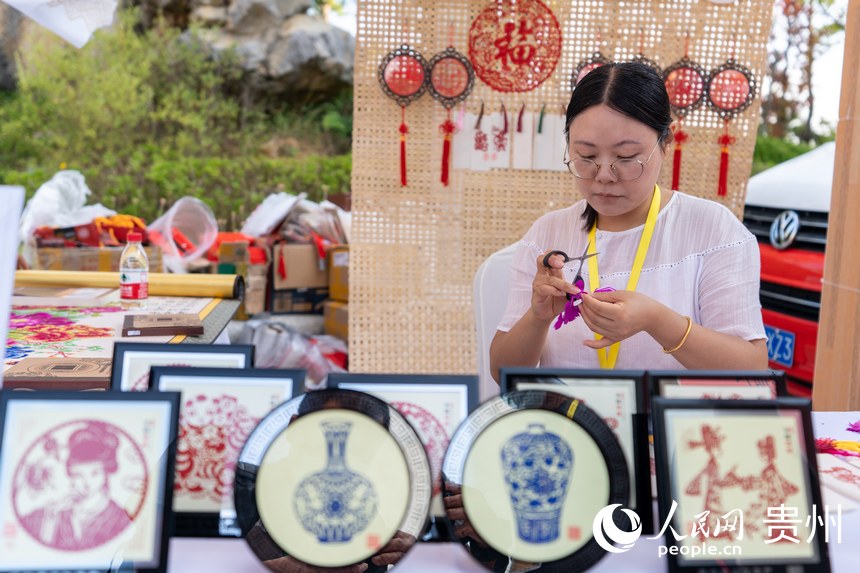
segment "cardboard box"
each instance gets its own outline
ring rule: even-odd
[[[329,250],[329,298],[344,302],[348,302],[349,298],[349,245],[340,245]]]
[[[267,274],[268,265],[252,265],[248,267],[247,276],[245,277],[246,283],[245,297],[243,305],[240,309],[247,316],[261,313],[265,311],[266,303]]]
[[[323,304],[328,297],[328,288],[301,288],[303,289],[272,290],[270,294],[269,305],[269,309],[272,314],[323,314]]]
[[[320,259],[315,246],[308,244],[279,244],[274,247],[272,264],[273,290],[328,288],[328,276],[326,259]]]
[[[331,335],[348,342],[348,327],[349,317],[348,304],[344,302],[332,300],[327,300],[324,304],[324,333]]]
[[[36,259],[33,267],[38,270],[62,270],[116,272],[119,270],[119,262],[123,247],[69,247],[63,248],[44,247],[36,249]],[[149,272],[164,272],[161,248],[154,247],[144,247],[149,261]]]

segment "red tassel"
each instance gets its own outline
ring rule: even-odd
[[[443,147],[442,166],[441,181],[445,186],[449,186],[449,174],[450,158],[451,140],[450,136],[445,136]]]
[[[287,276],[285,261],[282,249],[279,253],[278,270],[279,275],[282,280],[286,280]]]
[[[675,191],[679,189],[680,177],[682,158],[682,147],[684,142],[688,139],[688,135],[680,129],[680,122],[678,128],[674,135],[675,142],[676,144],[673,157],[672,186],[670,187]]]
[[[719,137],[718,141],[721,146],[720,169],[718,187],[718,196],[723,197],[727,195],[727,184],[729,164],[729,146],[735,142],[735,138],[729,135],[728,128],[728,121],[725,124],[725,131],[723,135]]]
[[[400,166],[401,186],[407,186],[407,181],[406,144],[406,140],[404,135],[401,135],[400,142]]]
[[[729,156],[728,147],[723,147],[721,152],[719,177],[718,192],[718,196],[722,197],[727,195],[727,182],[729,163]]]
[[[402,186],[407,186],[407,173],[406,150],[406,136],[408,133],[408,127],[405,122],[405,107],[402,107],[402,121],[399,127],[400,137],[400,177]]]
[[[680,171],[681,167],[682,153],[681,147],[676,145],[674,152],[673,158],[673,162],[672,181],[671,187],[673,191],[677,191],[679,187]]]
[[[442,184],[448,187],[450,174],[451,148],[451,143],[452,135],[457,132],[457,127],[451,119],[451,114],[449,109],[448,117],[444,123],[439,126],[439,131],[443,134],[444,139],[442,159],[441,180]]]

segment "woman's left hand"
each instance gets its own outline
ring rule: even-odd
[[[648,296],[631,291],[612,291],[608,292],[583,293],[580,307],[581,315],[589,329],[603,336],[601,340],[585,339],[584,344],[593,349],[605,348],[630,337],[646,329],[659,313],[659,303]]]

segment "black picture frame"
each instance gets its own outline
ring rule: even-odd
[[[468,413],[473,412],[479,404],[479,380],[477,376],[469,375],[404,374],[376,374],[354,373],[330,373],[327,379],[327,387],[332,388],[346,387],[344,385],[358,385],[370,388],[380,385],[397,385],[407,389],[423,386],[435,386],[444,385],[461,386],[465,388],[467,393],[467,407]]]
[[[177,451],[183,451],[182,436],[186,430],[182,426],[184,408],[186,407],[185,392],[176,383],[176,379],[187,379],[186,384],[205,387],[204,379],[212,382],[213,386],[240,385],[252,386],[257,380],[257,388],[261,390],[276,388],[283,390],[283,396],[266,411],[256,407],[260,415],[254,426],[280,404],[304,393],[305,371],[296,369],[250,369],[167,367],[153,366],[150,371],[150,380],[149,391],[178,391],[182,396],[180,403],[180,439],[177,443]],[[238,537],[242,534],[238,527],[235,510],[232,506],[232,485],[229,494],[225,493],[224,498],[229,500],[230,506],[224,508],[224,499],[219,504],[219,510],[215,512],[197,511],[183,511],[175,505],[179,500],[179,496],[174,496],[172,509],[175,516],[174,535],[178,537]],[[187,461],[194,467],[198,467],[197,460],[193,459]],[[210,430],[217,425],[207,423],[206,428]],[[239,449],[234,452],[238,460]],[[280,381],[276,385],[271,381]],[[172,378],[174,382],[167,382]],[[230,428],[235,432],[237,428]]]
[[[646,372],[647,384],[651,396],[660,396],[670,398],[706,399],[710,398],[719,399],[770,399],[788,396],[784,372],[779,370],[751,370],[654,370]],[[703,391],[711,391],[718,392],[732,386],[734,393],[742,393],[737,396],[720,396],[716,394],[692,394],[688,396],[669,395],[671,391],[669,387],[683,387],[678,383],[679,379],[704,382],[711,380],[720,383],[710,387],[702,384]],[[766,385],[770,385],[773,394],[769,396],[742,395],[745,388],[759,389]],[[762,384],[751,384],[758,381]],[[689,387],[700,387],[696,384]]]
[[[730,471],[720,478],[719,487],[752,487],[756,482],[744,475],[734,462],[742,454],[759,449],[759,455],[766,459],[770,452],[769,466],[777,472],[775,441],[757,440],[748,419],[758,416],[762,418],[754,425],[756,429],[774,429],[778,417],[794,416],[792,427],[798,430],[795,444],[784,435],[779,437],[794,446],[791,456],[796,454],[803,479],[808,515],[813,515],[812,507],[823,508],[811,419],[811,402],[807,399],[783,397],[772,400],[682,400],[655,396],[652,402],[658,485],[658,499],[660,522],[665,525],[680,494],[690,494],[689,485],[685,487],[682,480],[676,479],[674,469],[688,463],[690,455],[678,452],[679,428],[684,428],[685,417],[695,423],[720,420],[723,425],[711,429],[707,438],[702,425],[702,441],[695,443],[687,438],[680,440],[690,450],[699,446],[704,451],[716,444],[721,452],[732,452],[734,457]],[[689,559],[687,563],[678,558],[683,547],[667,527],[665,538],[670,573],[703,573],[717,570],[738,573],[764,568],[773,573],[830,573],[829,552],[822,532],[814,530],[813,557],[804,559],[767,556],[756,559],[742,558],[750,554],[745,547],[739,560],[720,554],[720,560]],[[719,433],[733,417],[745,424],[728,445],[722,445],[726,437]],[[678,503],[670,524],[680,535],[689,534],[679,520],[694,518],[684,514],[685,504]],[[762,487],[774,487],[774,482],[784,479],[781,473],[764,473],[758,479]],[[751,522],[745,513],[742,519],[745,527]],[[697,516],[699,507],[685,508]],[[696,481],[703,475],[710,477],[703,472],[695,475]],[[763,505],[762,495],[757,497],[758,505]],[[804,508],[795,506],[800,517]],[[714,461],[715,471],[719,472],[719,465]],[[738,478],[724,483],[729,476]],[[706,468],[713,467],[710,460]]]
[[[173,516],[171,509],[180,395],[172,392],[132,393],[106,392],[85,392],[48,390],[30,393],[6,390],[0,393],[0,491],[8,491],[3,482],[15,470],[3,469],[9,462],[8,455],[22,464],[33,450],[10,454],[11,446],[4,447],[5,440],[17,440],[18,428],[10,438],[7,423],[11,417],[24,416],[18,423],[27,423],[26,402],[31,402],[29,418],[46,419],[44,426],[52,427],[32,442],[32,446],[44,445],[62,433],[71,434],[65,446],[42,449],[56,453],[55,465],[71,472],[71,453],[76,434],[83,435],[76,448],[90,448],[81,455],[81,463],[92,464],[91,457],[103,463],[101,476],[107,481],[110,474],[122,469],[122,465],[114,462],[130,459],[120,455],[120,451],[141,450],[130,434],[143,433],[143,449],[149,440],[159,439],[164,448],[154,447],[155,451],[145,454],[150,461],[157,460],[155,470],[147,473],[145,483],[154,478],[149,491],[155,497],[145,505],[143,496],[137,509],[148,512],[150,520],[148,542],[152,542],[151,559],[115,563],[117,547],[110,547],[109,540],[101,542],[90,540],[85,550],[105,548],[104,565],[77,564],[70,560],[68,550],[59,550],[56,567],[46,561],[45,556],[52,542],[42,539],[32,542],[40,544],[41,551],[25,550],[27,558],[42,558],[44,563],[33,560],[31,565],[6,561],[11,556],[4,540],[4,559],[0,560],[0,571],[41,573],[90,572],[94,570],[133,570],[139,573],[167,573],[169,540],[172,534]],[[145,423],[142,431],[132,431],[121,425],[139,422],[132,416],[144,417],[150,414],[157,417],[162,425],[155,435]],[[128,519],[128,508],[119,509],[108,492],[108,509],[114,508],[111,518],[103,518],[105,511],[98,516],[101,526],[120,515]],[[108,434],[109,439],[102,442],[93,441],[97,423],[107,431],[112,425],[120,432]],[[62,511],[54,512],[56,528],[62,527]],[[18,519],[18,524],[33,537],[24,522],[29,516]],[[95,442],[103,447],[97,454],[91,449]],[[80,417],[70,421],[62,420],[78,415],[74,408],[80,410]],[[82,424],[83,428],[73,431],[66,427]],[[107,416],[111,421],[99,420],[98,415]],[[63,472],[50,473],[52,480]],[[96,554],[93,559],[103,559]],[[0,506],[0,514],[6,512]]]
[[[642,519],[642,530],[644,534],[654,533],[654,522],[653,499],[656,492],[652,491],[651,469],[649,447],[649,432],[647,410],[647,394],[646,372],[642,370],[605,370],[507,367],[500,369],[500,391],[503,395],[508,392],[535,389],[528,384],[552,384],[570,387],[575,387],[575,381],[597,380],[628,381],[635,398],[635,409],[632,413],[631,429],[632,459],[631,493],[635,494],[635,501],[631,507]],[[584,398],[584,403],[593,409],[595,407]],[[612,390],[612,386],[607,386],[607,390]]]
[[[149,374],[139,373],[134,384],[125,379],[134,374],[129,374],[126,369],[126,361],[132,357],[145,355],[150,353],[173,357],[177,360],[188,360],[193,356],[200,360],[199,367],[224,367],[213,362],[218,359],[214,355],[221,355],[225,357],[235,357],[238,363],[245,364],[237,368],[249,368],[253,367],[254,347],[250,345],[181,345],[162,343],[116,342],[114,346],[111,376],[111,389],[118,391],[144,391],[148,389]],[[158,364],[162,366],[179,366],[179,364]],[[139,388],[133,387],[144,384],[147,386]],[[187,366],[198,367],[194,363]]]
[[[432,391],[448,385],[465,391],[466,409],[456,420],[448,436],[449,441],[452,438],[456,429],[479,405],[479,380],[477,376],[467,375],[400,374],[333,373],[328,376],[327,383],[328,388],[338,388],[369,393],[388,402],[385,391],[419,392],[423,390]],[[449,541],[452,535],[451,526],[440,501],[431,513],[430,529],[426,532],[422,539],[429,542]],[[434,486],[439,488],[439,495],[441,495],[441,476],[434,476]],[[415,420],[404,414],[415,427]],[[438,461],[441,471],[441,457]],[[444,449],[440,452],[444,457]]]

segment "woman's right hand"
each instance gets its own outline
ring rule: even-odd
[[[543,261],[547,253],[542,253],[536,260],[537,270],[533,283],[531,307],[531,311],[538,320],[549,321],[562,312],[567,301],[566,294],[576,295],[580,292],[578,288],[564,279],[563,274],[564,258],[558,254],[553,255],[548,260],[550,267],[544,266]]]

